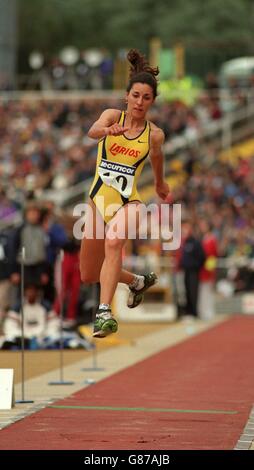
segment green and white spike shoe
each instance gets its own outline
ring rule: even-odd
[[[116,332],[118,329],[118,324],[111,312],[111,310],[98,310],[94,324],[94,326],[93,337],[102,338],[103,338],[111,334]]]
[[[129,288],[129,294],[127,302],[127,306],[130,308],[134,308],[138,306],[142,301],[144,297],[144,292],[149,288],[158,282],[158,278],[156,274],[152,272],[144,276],[144,287],[138,290],[134,288]]]

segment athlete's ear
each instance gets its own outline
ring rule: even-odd
[[[125,99],[125,103],[128,104],[128,100],[129,92],[126,92]]]

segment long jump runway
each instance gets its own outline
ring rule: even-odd
[[[254,317],[236,316],[210,329],[175,346],[166,349],[148,358],[74,394],[0,431],[0,449],[80,449],[84,450],[113,449],[169,450],[174,449],[233,449],[242,433],[250,414],[254,399]],[[112,362],[117,352],[117,347],[112,353]]]

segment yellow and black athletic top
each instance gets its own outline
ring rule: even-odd
[[[144,165],[146,159],[149,154],[150,124],[147,120],[143,130],[136,138],[129,138],[124,135],[116,136],[107,136],[100,140],[98,144],[96,171],[93,183],[89,194],[106,223],[111,219],[120,207],[132,201],[141,201],[136,185]],[[123,126],[126,116],[125,111],[122,111],[118,123]],[[111,206],[113,203],[115,207]]]

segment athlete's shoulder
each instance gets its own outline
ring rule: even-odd
[[[165,135],[162,129],[150,121],[151,134],[150,135],[151,144],[156,145],[161,145],[164,143],[165,139]]]
[[[100,117],[101,118],[106,119],[112,122],[113,123],[118,122],[119,119],[122,112],[121,110],[113,108],[108,108],[103,111]]]

